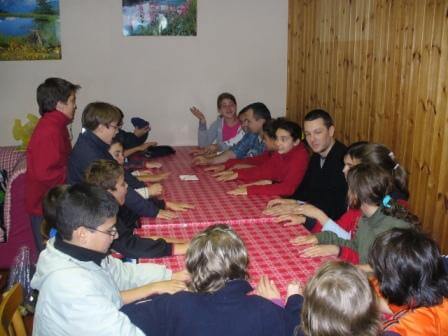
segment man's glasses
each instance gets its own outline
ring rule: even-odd
[[[85,227],[89,230],[96,231],[101,233],[106,234],[112,237],[116,237],[118,235],[118,231],[115,225],[110,228],[111,229],[105,230],[105,231],[94,228],[89,227]]]

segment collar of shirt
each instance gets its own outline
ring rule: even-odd
[[[56,249],[80,261],[86,262],[91,261],[100,266],[103,259],[107,257],[108,253],[104,253],[91,250],[78,246],[65,242],[58,234],[55,239],[54,246]]]

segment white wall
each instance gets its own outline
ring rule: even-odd
[[[35,89],[46,77],[55,76],[67,79],[82,86],[78,96],[78,108],[73,127],[75,138],[80,129],[80,117],[83,109],[87,103],[100,100],[112,103],[122,108],[126,115],[125,126],[129,126],[131,116],[140,116],[150,121],[153,128],[150,138],[167,145],[196,144],[197,121],[189,112],[188,107],[195,105],[204,111],[210,123],[216,116],[216,96],[226,90],[236,95],[239,109],[253,101],[263,101],[275,116],[285,115],[286,100],[288,0],[198,0],[198,32],[196,37],[123,37],[121,31],[121,0],[60,0],[61,19],[62,61],[17,61],[0,62],[0,145],[15,144],[12,134],[12,125],[15,118],[25,119],[27,113],[38,113],[35,98]]]

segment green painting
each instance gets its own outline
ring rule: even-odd
[[[61,59],[60,27],[59,12],[59,0],[0,0],[0,61],[11,60],[42,60]]]

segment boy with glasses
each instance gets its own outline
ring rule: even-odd
[[[152,264],[136,265],[122,262],[108,255],[109,247],[118,235],[115,225],[118,204],[112,195],[101,188],[84,184],[80,184],[68,187],[56,201],[56,223],[58,235],[47,242],[46,249],[40,254],[31,286],[39,291],[39,296],[34,317],[33,335],[144,335],[142,331],[130,322],[127,316],[119,311],[122,306],[156,293],[173,293],[185,288],[185,272],[173,273],[164,266]]]

